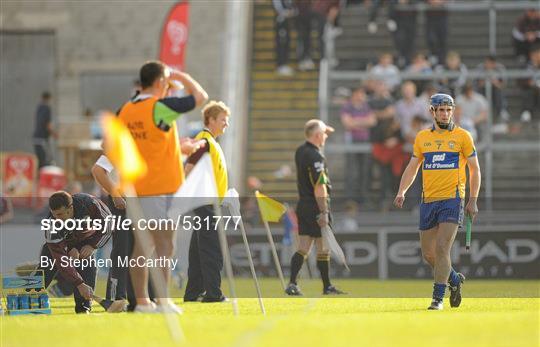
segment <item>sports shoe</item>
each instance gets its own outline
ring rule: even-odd
[[[191,298],[184,298],[183,302],[200,302],[202,301],[204,297],[206,292],[202,292],[204,293],[200,293],[197,297]]]
[[[153,302],[149,303],[151,304],[143,305],[136,305],[133,311],[133,312],[138,313],[158,313],[157,307],[155,303]]]
[[[293,283],[289,283],[289,284],[285,290],[285,293],[290,296],[301,296],[303,295],[297,285]]]
[[[303,71],[312,70],[315,68],[315,65],[312,59],[305,59],[301,61],[300,61],[298,66],[299,70]]]
[[[433,299],[430,306],[429,305],[428,310],[443,310],[443,300],[435,299]]]
[[[323,295],[343,295],[347,294],[347,293],[336,288],[335,286],[331,285],[330,285],[323,290]]]
[[[523,111],[520,117],[520,120],[523,122],[530,122],[532,117],[531,116],[531,112],[527,110]]]
[[[460,279],[460,281],[457,286],[453,287],[449,285],[450,293],[450,306],[453,307],[459,307],[462,300],[461,291],[461,286],[464,281],[465,281],[465,277],[462,273],[457,273],[457,274]]]
[[[290,66],[286,65],[282,65],[277,68],[276,73],[280,76],[286,77],[290,77],[294,75],[294,71]]]
[[[206,296],[202,298],[201,302],[206,303],[214,303],[229,302],[228,298],[222,295],[222,296],[218,298],[212,297],[206,297]]]
[[[387,28],[390,32],[393,32],[397,30],[397,24],[394,20],[390,19],[386,22]]]
[[[508,122],[512,118],[508,111],[509,110],[503,109],[500,113],[500,117],[503,122]]]
[[[374,34],[378,31],[378,27],[377,23],[373,22],[369,22],[371,23],[368,23],[368,31],[370,34]]]

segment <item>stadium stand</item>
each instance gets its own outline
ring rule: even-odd
[[[318,87],[318,71],[297,71],[293,77],[279,77],[275,72],[276,66],[274,48],[274,11],[270,1],[255,2],[254,8],[253,35],[253,50],[251,72],[251,86],[250,113],[248,134],[248,162],[247,172],[248,176],[256,176],[264,182],[263,190],[271,195],[296,197],[295,177],[291,175],[283,177],[277,173],[283,165],[294,166],[294,150],[303,140],[303,125],[309,119],[318,117],[317,91]],[[293,29],[291,41],[291,66],[297,69],[297,62],[295,52],[297,34]],[[312,44],[317,45],[314,38]]]
[[[253,23],[254,27],[253,56],[252,60],[248,174],[259,177],[263,182],[265,191],[283,196],[294,196],[294,176],[284,177],[276,173],[284,165],[292,165],[293,149],[302,139],[301,127],[304,121],[317,115],[317,72],[299,72],[291,79],[279,78],[275,73],[273,19],[274,15],[270,1],[258,1],[255,6]],[[537,150],[523,151],[493,151],[493,182],[494,209],[536,209],[540,192],[540,167],[533,165],[523,165],[524,162],[538,161],[540,156]],[[376,63],[378,55],[385,52],[396,53],[391,35],[385,28],[386,15],[378,16],[379,31],[373,35],[367,31],[368,12],[364,4],[351,4],[342,11],[340,22],[344,33],[335,40],[336,55],[340,63],[336,70],[364,70],[368,65]],[[451,11],[449,17],[448,49],[459,52],[465,65],[472,71],[490,54],[489,40],[490,24],[489,10],[484,9]],[[511,33],[517,19],[522,13],[523,9],[499,9],[496,13],[496,59],[508,69],[524,68],[516,59],[512,45]],[[538,142],[539,136],[537,127],[526,124],[513,134],[496,134],[493,141],[509,141],[513,144]],[[513,121],[519,122],[522,101],[516,79],[512,79],[505,90],[508,101],[508,109]],[[336,197],[344,196],[344,155],[330,155]],[[339,121],[339,104],[331,103],[329,121],[339,131],[328,141],[335,145],[343,144],[343,129]],[[423,13],[418,14],[416,51],[426,51]],[[340,86],[349,88],[358,85],[360,81],[347,81],[340,85],[330,83],[331,94]],[[296,34],[293,29],[291,43],[291,60],[295,63]],[[380,188],[380,182],[376,178],[371,187],[374,191]],[[525,194],[533,199],[516,199]]]

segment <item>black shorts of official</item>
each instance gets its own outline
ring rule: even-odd
[[[298,207],[296,211],[297,215],[298,223],[298,234],[301,235],[309,236],[314,238],[318,238],[322,237],[320,225],[317,222],[317,216],[320,210],[316,209]],[[329,217],[330,221],[332,220],[331,214]]]

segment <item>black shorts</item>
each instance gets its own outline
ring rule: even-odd
[[[319,213],[318,207],[317,209],[311,209],[297,208],[298,230],[298,234],[312,237],[317,238],[322,238],[321,229],[317,222],[317,216]],[[332,216],[329,214],[329,220],[332,221]]]

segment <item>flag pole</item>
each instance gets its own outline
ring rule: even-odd
[[[132,222],[145,218],[135,190],[132,184],[127,183],[123,185],[123,190],[126,197],[127,208],[126,210],[131,217]],[[149,267],[149,273],[150,279],[156,292],[157,298],[168,298],[168,291],[167,284],[163,275],[162,272],[153,267]],[[141,230],[136,227],[133,227],[133,231],[135,238],[135,242],[139,244],[145,258],[147,259],[152,256],[149,251],[150,249],[154,249],[155,245],[153,238],[148,233]],[[174,314],[163,314],[172,338],[176,342],[180,343],[186,341],[185,335],[180,324],[178,317]]]
[[[240,219],[240,229],[248,258],[250,268],[254,282],[258,297],[259,304],[262,314],[265,315],[266,313],[263,301],[260,287],[255,270],[251,252],[249,246],[245,229],[244,224],[242,219]],[[240,218],[241,217],[239,213]]]
[[[283,288],[285,291],[286,287],[286,286],[279,259],[274,241],[273,240],[268,222],[263,217],[263,223],[264,223],[267,235],[268,241],[270,244],[274,262]]]
[[[226,275],[228,279],[229,288],[233,310],[234,315],[238,315],[239,313],[238,305],[235,290],[234,282],[234,278],[227,240],[225,232],[221,218],[219,218],[217,224],[221,250],[223,257]],[[213,202],[215,214],[222,217],[222,212],[217,197]]]

